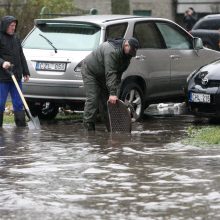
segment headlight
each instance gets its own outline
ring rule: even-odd
[[[196,78],[195,76],[194,80],[196,84],[205,85],[203,82],[203,81],[206,77],[206,76],[208,73],[208,71],[200,71],[196,74]]]
[[[204,72],[200,72],[198,75],[198,76],[200,79],[204,79],[205,77],[208,73],[208,71],[202,71]]]

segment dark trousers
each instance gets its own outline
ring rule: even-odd
[[[105,80],[105,78],[99,78],[97,77],[92,73],[88,70],[86,64],[84,64],[82,71],[82,73],[84,85],[86,96],[86,100],[84,110],[84,123],[94,123],[95,125],[96,119],[96,115],[99,110],[102,119],[108,128],[108,121],[107,106],[107,102],[109,95],[106,85]]]

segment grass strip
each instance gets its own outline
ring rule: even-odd
[[[216,145],[220,144],[220,126],[218,125],[211,125],[207,126],[201,127],[190,126],[188,129],[188,138],[183,140],[184,143],[193,145],[197,146],[212,145]]]
[[[55,119],[53,119],[59,121],[74,120],[82,120],[82,118],[83,114],[81,113],[77,113],[70,111],[63,111],[59,113],[58,113]],[[9,102],[6,102],[6,106],[4,114],[4,118],[3,123],[6,124],[10,124],[14,123],[14,117],[12,105],[11,101],[7,101]]]

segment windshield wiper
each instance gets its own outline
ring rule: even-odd
[[[50,40],[43,35],[42,34],[38,34],[45,39],[53,48],[55,52],[56,53],[57,53],[57,49]]]

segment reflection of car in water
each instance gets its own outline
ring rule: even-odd
[[[218,60],[202,67],[199,69],[195,71],[188,77],[187,82],[188,83],[187,88],[188,105],[191,112],[197,115],[199,115],[211,117],[216,117],[220,118],[220,76],[219,72],[220,68],[220,60]]]
[[[180,26],[169,20],[165,19],[124,15],[94,15],[92,16],[81,16],[67,17],[52,19],[39,19],[35,20],[35,27],[27,36],[23,42],[23,48],[31,74],[30,82],[23,84],[23,91],[33,114],[45,119],[50,119],[55,117],[60,106],[67,106],[72,110],[82,110],[85,99],[83,84],[80,70],[83,59],[100,44],[110,38],[116,38],[121,37],[129,39],[132,35],[140,41],[140,48],[137,52],[137,56],[133,58],[129,67],[122,77],[120,97],[123,101],[128,100],[134,108],[140,119],[145,109],[149,104],[168,101],[182,101],[184,98],[183,86],[189,73],[204,64],[216,59],[220,56],[220,52],[204,49],[201,39],[194,38]]]

